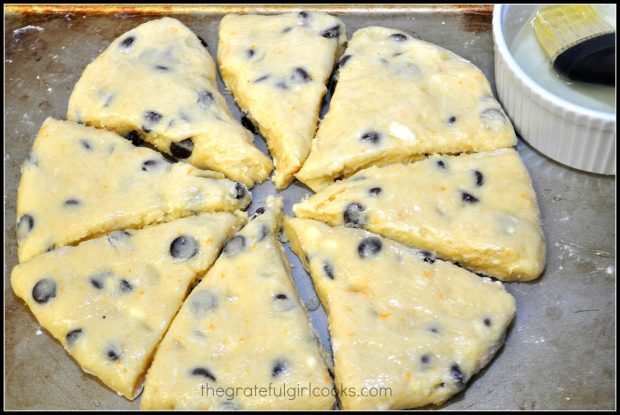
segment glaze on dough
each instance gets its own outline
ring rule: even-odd
[[[487,151],[516,145],[516,137],[510,122],[493,96],[488,82],[481,71],[469,62],[449,51],[435,45],[416,39],[402,31],[378,27],[368,27],[356,31],[340,63],[338,83],[327,114],[321,123],[312,145],[310,154],[296,177],[315,191],[320,189],[336,179],[346,177],[365,167],[417,160],[427,154]]]
[[[440,257],[506,281],[528,281],[539,277],[545,266],[545,246],[536,199],[528,174],[516,151],[508,148],[491,152],[457,156],[437,156],[407,165],[395,164],[383,167],[370,167],[345,180],[334,183],[308,199],[294,205],[294,211],[297,216],[319,220],[334,225],[363,228],[411,246],[436,252]]]
[[[487,364],[503,342],[505,332],[515,313],[515,299],[498,283],[475,275],[452,264],[438,260],[429,252],[416,250],[359,229],[329,226],[309,219],[285,218],[284,229],[293,249],[311,275],[321,301],[327,312],[334,359],[336,388],[348,392],[339,396],[341,409],[407,409],[442,403],[464,388],[471,377]]]
[[[155,348],[181,304],[194,280],[212,265],[225,241],[246,221],[246,216],[227,213],[207,213],[139,230],[116,231],[100,238],[84,242],[76,247],[68,247],[44,254],[14,268],[11,277],[11,284],[16,295],[24,300],[41,325],[57,339],[86,372],[93,374],[108,386],[129,399],[133,399],[140,391],[143,377]]]
[[[244,185],[224,178],[222,174],[198,169],[184,162],[171,164],[157,152],[144,147],[135,147],[128,141],[113,133],[64,121],[48,118],[43,124],[35,141],[30,155],[23,165],[17,200],[17,231],[19,261],[24,262],[41,253],[115,230],[126,228],[139,228],[149,224],[167,221],[199,212],[220,211],[232,211],[248,207],[252,197]]]
[[[188,297],[161,343],[148,373],[141,405],[141,409],[241,409],[245,410],[290,409],[330,409],[334,404],[333,385],[318,341],[296,292],[284,252],[277,239],[281,220],[282,200],[269,197],[265,207],[258,210],[248,224],[227,243],[216,263]],[[282,392],[281,387],[316,388],[328,394],[297,394],[293,400]],[[254,393],[239,392],[235,397],[228,395],[218,397],[214,392],[207,392],[207,388],[251,388]],[[270,384],[276,390],[262,395],[253,388],[269,388]]]
[[[200,168],[219,171],[249,187],[266,179],[273,168],[271,161],[254,146],[252,134],[235,121],[224,99],[217,89],[215,64],[202,40],[176,19],[166,17],[145,23],[119,37],[98,57],[86,67],[69,100],[68,119],[107,129],[138,140],[143,139],[151,143],[161,151],[185,160]]]
[[[288,186],[310,151],[311,141],[315,133],[322,99],[326,91],[325,85],[334,66],[334,61],[340,54],[346,42],[345,26],[341,21],[325,13],[304,11],[297,13],[287,13],[275,15],[226,15],[220,22],[218,50],[218,60],[222,78],[227,86],[232,91],[239,106],[258,128],[267,142],[275,164],[274,182],[279,190]]]

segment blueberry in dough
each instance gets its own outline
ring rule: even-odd
[[[485,326],[490,327],[492,325],[492,321],[489,317],[483,319],[483,322]]]
[[[178,259],[185,260],[189,259],[196,255],[198,251],[198,243],[195,238],[189,235],[181,235],[173,240],[170,246],[170,255],[174,258]]]
[[[163,65],[157,65],[153,68],[155,68],[155,70],[162,72],[167,72],[171,69],[167,66]]]
[[[428,364],[431,360],[431,356],[429,355],[423,355],[420,359],[423,364]]]
[[[157,124],[162,118],[161,114],[154,111],[147,111],[143,113],[143,119],[148,122],[153,124]]]
[[[255,50],[252,48],[250,48],[246,50],[246,54],[248,59],[252,58],[255,54]]]
[[[135,130],[131,131],[125,135],[125,138],[131,141],[134,146],[140,146],[144,144],[144,140],[141,137],[139,132]]]
[[[267,74],[262,76],[258,78],[257,78],[252,82],[256,83],[259,83],[268,79],[272,75]]]
[[[343,213],[344,224],[346,227],[357,228],[363,228],[366,224],[366,219],[365,208],[361,204],[353,202],[347,205]]]
[[[287,360],[283,359],[279,359],[274,362],[271,375],[274,378],[278,377],[285,373],[289,368],[289,364]]]
[[[119,288],[121,292],[129,292],[133,290],[133,285],[128,281],[124,279],[120,279],[119,282]]]
[[[369,190],[370,195],[374,196],[378,196],[382,191],[382,188],[380,187],[374,187],[370,189]]]
[[[351,59],[352,55],[344,55],[340,60],[338,65],[340,69],[341,68],[344,68],[348,61]]]
[[[294,83],[307,83],[312,81],[312,77],[310,75],[305,69],[300,67],[296,67],[293,71],[293,73],[291,77],[291,81]]]
[[[276,86],[277,88],[285,90],[288,89],[288,85],[283,81],[278,81],[276,84]]]
[[[453,364],[450,369],[450,372],[452,376],[455,380],[458,387],[460,388],[464,387],[465,383],[465,378],[458,364]]]
[[[304,11],[300,11],[298,14],[298,21],[300,25],[304,25],[310,20],[310,16],[308,12]]]
[[[246,187],[242,184],[237,182],[235,185],[234,190],[234,195],[235,199],[239,200],[246,196],[248,192]]]
[[[35,223],[33,216],[27,214],[23,214],[20,218],[17,224],[17,235],[20,240],[27,236],[33,228]]]
[[[88,140],[84,139],[83,139],[79,141],[81,142],[80,143],[84,149],[89,150],[93,149],[91,144]]]
[[[70,345],[74,344],[80,337],[83,333],[83,330],[80,328],[72,330],[66,334],[66,342],[69,346]]]
[[[457,120],[458,119],[454,116],[452,116],[448,118],[447,123],[450,125],[454,124]]]
[[[92,286],[97,289],[103,289],[105,284],[105,280],[110,274],[111,273],[106,272],[95,275],[89,279],[89,280]]]
[[[56,283],[53,279],[49,278],[43,278],[37,282],[33,288],[32,292],[32,296],[35,301],[40,304],[44,304],[48,302],[53,298],[56,297],[57,292],[57,288]]]
[[[475,172],[474,170],[475,182],[477,186],[482,186],[484,183],[484,176],[480,171],[476,170]]]
[[[436,258],[431,252],[424,250],[418,250],[418,254],[422,257],[424,262],[426,262],[430,264],[432,264],[435,262]]]
[[[197,103],[203,107],[208,107],[212,104],[214,100],[214,96],[213,95],[210,91],[202,90],[197,92],[197,96],[198,95]]]
[[[377,144],[382,136],[377,132],[375,131],[368,131],[361,135],[360,140],[361,141],[365,143]]]
[[[335,278],[334,275],[334,271],[333,266],[328,262],[326,260],[323,264],[323,270],[327,277],[333,280]]]
[[[389,36],[389,39],[399,42],[402,42],[407,40],[408,38],[408,36],[404,34],[400,33],[394,33]]]
[[[164,168],[166,164],[163,160],[157,159],[150,159],[152,160],[147,160],[142,163],[141,170],[147,172],[153,172],[162,170],[162,168]]]
[[[204,317],[208,311],[215,309],[218,305],[218,299],[216,295],[209,290],[202,290],[194,294],[191,300],[190,307],[192,314],[196,317]]]
[[[65,200],[64,205],[67,206],[77,206],[81,204],[81,203],[78,199],[72,198],[73,199],[69,199]]]
[[[380,238],[375,236],[370,236],[363,239],[358,246],[358,253],[361,258],[373,257],[377,255],[381,251],[382,247],[382,242]]]
[[[194,293],[190,301],[190,309],[193,315],[199,318],[203,317],[211,310],[217,308],[218,304],[218,298],[216,294],[209,290],[204,289],[195,293]]]
[[[465,202],[474,204],[473,203],[479,202],[479,199],[471,194],[463,191],[462,194],[462,200]]]
[[[197,376],[206,378],[211,380],[216,383],[216,378],[212,372],[207,368],[203,367],[197,367],[192,370],[191,373],[193,376]]]
[[[236,235],[228,241],[226,245],[223,250],[223,254],[229,257],[235,256],[236,255],[245,249],[246,243],[245,237],[242,235]]]
[[[194,148],[194,144],[192,138],[188,138],[178,142],[172,142],[170,146],[170,151],[172,155],[178,158],[183,159],[190,157],[192,153]]]
[[[447,169],[447,167],[444,161],[442,160],[437,160],[436,164],[438,168],[443,169]]]
[[[115,345],[109,345],[105,353],[108,360],[112,361],[116,361],[120,359],[121,358],[121,354],[118,347]]]
[[[279,293],[273,296],[273,306],[276,311],[280,312],[284,312],[292,310],[296,305],[294,300],[290,298],[285,294]]]
[[[108,243],[113,246],[117,247],[125,243],[126,243],[127,239],[132,235],[127,231],[115,231],[110,233],[107,237]]]
[[[340,35],[340,31],[341,31],[340,25],[336,25],[321,32],[321,36],[322,36],[329,39],[336,38]]]
[[[135,36],[128,36],[120,42],[120,49],[124,51],[129,51],[132,47],[136,39]]]

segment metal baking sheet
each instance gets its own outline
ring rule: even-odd
[[[10,271],[16,263],[15,207],[20,168],[44,119],[49,116],[64,118],[70,93],[82,71],[115,37],[144,22],[162,15],[173,15],[206,40],[212,55],[216,53],[218,24],[222,15],[229,12],[278,12],[287,10],[320,9],[336,14],[345,22],[349,36],[357,29],[369,25],[379,25],[406,30],[425,40],[438,44],[472,61],[492,80],[493,76],[493,48],[491,28],[491,7],[485,6],[344,6],[154,6],[29,6],[5,8],[5,230],[5,409],[138,409],[140,398],[132,402],[117,395],[92,376],[85,374],[56,341],[39,326],[23,302],[17,299],[10,287]],[[517,147],[531,175],[541,210],[548,251],[547,268],[542,278],[534,282],[505,284],[518,301],[518,312],[504,346],[490,365],[474,378],[467,388],[444,405],[440,409],[614,409],[615,401],[615,178],[582,173],[562,166],[544,157],[520,140]],[[311,281],[298,260],[287,248],[294,277],[303,300],[312,308],[316,297]],[[291,205],[309,192],[305,187],[294,184],[283,192],[286,213],[291,214]],[[313,323],[323,343],[329,347],[324,310],[320,307],[311,312]],[[275,191],[271,181],[254,188],[251,212]],[[263,139],[256,137],[256,144],[265,152]],[[231,96],[227,95],[227,100],[239,118]]]

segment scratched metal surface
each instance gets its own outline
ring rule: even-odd
[[[540,205],[548,249],[547,270],[537,282],[507,284],[507,288],[518,300],[518,313],[505,345],[487,368],[471,382],[468,388],[440,409],[613,409],[615,404],[615,216],[615,178],[590,175],[566,168],[542,156],[520,141],[518,149],[531,175]],[[92,376],[85,374],[56,341],[41,328],[23,303],[16,298],[10,287],[10,271],[16,263],[15,214],[16,192],[21,164],[27,155],[41,122],[48,116],[64,118],[70,93],[83,68],[120,34],[156,16],[133,10],[134,15],[110,11],[103,14],[82,13],[10,14],[5,15],[5,199],[5,409],[138,409],[139,398],[132,402],[118,396]],[[349,37],[356,29],[373,24],[407,30],[426,40],[439,44],[472,61],[492,80],[493,51],[490,14],[425,8],[370,10],[338,8],[331,10],[345,21]],[[216,53],[218,24],[222,7],[188,15],[177,9],[174,15],[207,41],[212,54]],[[287,249],[295,280],[304,301],[310,305],[317,300],[312,285],[297,258]],[[283,193],[286,212],[290,214],[292,204],[309,191],[294,184]],[[310,314],[324,344],[329,345],[324,311],[320,307]],[[261,205],[268,194],[275,193],[269,181],[255,188],[252,210]],[[265,151],[264,142],[257,136],[256,144]],[[227,95],[237,117],[239,113]]]

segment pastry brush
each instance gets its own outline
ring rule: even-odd
[[[570,80],[615,85],[615,28],[603,20],[595,8],[589,5],[554,5],[540,8],[533,19],[533,25],[537,39],[556,72]]]

